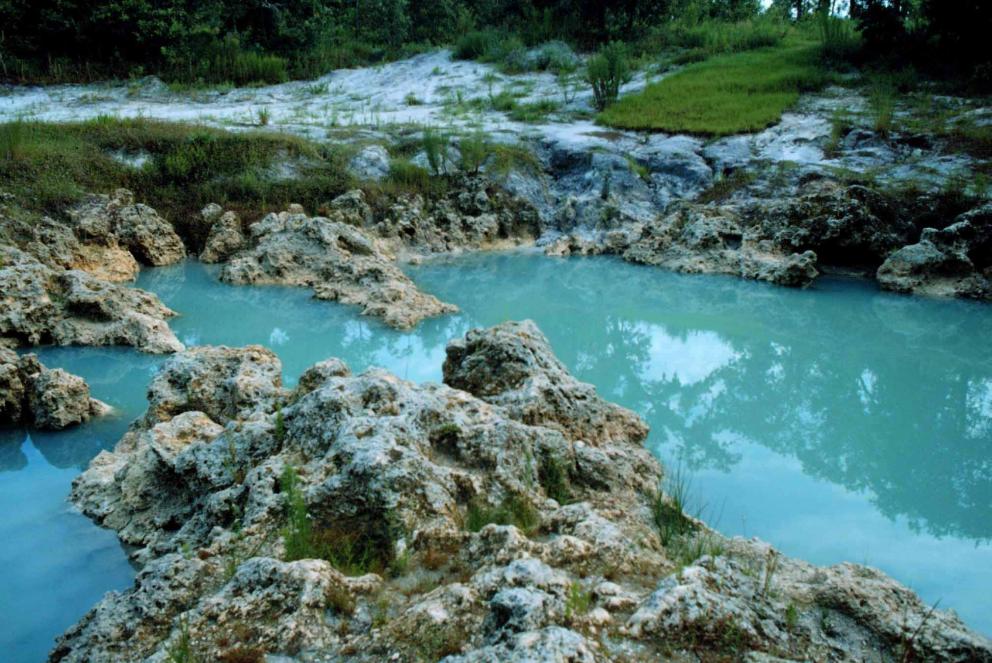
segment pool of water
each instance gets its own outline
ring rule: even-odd
[[[824,280],[811,290],[797,291],[727,278],[678,275],[603,258],[558,260],[511,252],[432,261],[409,271],[424,289],[462,307],[462,314],[428,321],[409,334],[394,331],[348,307],[313,300],[303,289],[230,287],[216,281],[214,269],[195,263],[144,271],[138,282],[183,314],[171,324],[185,344],[265,344],[279,353],[290,385],[307,365],[337,355],[357,370],[376,364],[412,381],[439,380],[446,342],[472,327],[525,318],[535,319],[569,369],[609,398],[640,412],[652,426],[648,445],[663,461],[690,476],[695,510],[725,533],[761,537],[794,556],[825,564],[848,560],[878,566],[941,607],[956,609],[973,628],[992,634],[987,598],[992,581],[992,306],[889,295],[858,281]],[[112,447],[130,420],[143,411],[145,386],[162,359],[122,349],[51,348],[40,351],[43,361],[87,377],[96,396],[116,406],[118,415],[58,435],[19,430],[0,433],[0,624],[0,649],[14,662],[42,661],[54,638],[108,590],[128,587],[134,574],[114,536],[71,510],[65,499],[72,479],[100,449]]]

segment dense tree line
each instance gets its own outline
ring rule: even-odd
[[[759,13],[760,0],[99,0],[0,0],[0,75],[7,79],[67,70],[70,75],[80,75],[83,67],[94,67],[98,73],[131,74],[142,70],[160,72],[171,78],[190,79],[214,69],[237,76],[239,67],[272,68],[275,75],[309,75],[328,67],[373,61],[413,45],[444,44],[476,26],[514,31],[527,43],[564,38],[585,49],[612,39],[629,39],[653,25],[682,16],[741,20]]]
[[[269,80],[323,73],[330,68],[373,61],[419,47],[447,43],[475,28],[492,28],[515,33],[528,45],[559,38],[586,50],[613,40],[631,40],[666,22],[742,21],[760,14],[761,0],[0,0],[0,76],[6,80],[157,73],[178,80]],[[989,62],[985,36],[992,27],[992,3],[985,0],[773,0],[770,12],[799,21],[842,3],[860,25],[868,51],[886,57],[909,51],[932,60],[934,54],[956,67]]]
[[[968,80],[988,91],[992,90],[992,50],[987,42],[992,29],[992,3],[987,0],[850,0],[850,16],[858,24],[864,43],[864,56],[898,65],[912,65],[944,77]]]

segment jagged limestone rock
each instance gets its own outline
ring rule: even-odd
[[[992,642],[967,630],[954,614],[929,610],[913,593],[876,571],[852,564],[822,569],[783,557],[762,542],[724,539],[694,520],[681,540],[663,539],[658,525],[660,465],[641,443],[647,428],[632,413],[607,403],[568,374],[532,323],[507,323],[451,343],[446,375],[458,386],[409,383],[376,368],[354,376],[340,360],[320,363],[289,393],[280,387],[278,361],[258,348],[200,348],[173,358],[150,392],[150,412],[73,483],[72,499],[85,512],[136,546],[132,555],[145,564],[132,589],[107,596],[57,642],[51,661],[166,661],[181,643],[196,655],[215,657],[282,655],[300,660],[605,661],[724,657],[748,660],[901,660],[907,647],[921,661],[992,661]]]

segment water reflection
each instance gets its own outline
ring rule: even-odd
[[[514,253],[429,262],[410,271],[424,289],[459,305],[464,313],[425,321],[412,333],[397,332],[347,306],[314,301],[306,289],[232,287],[217,282],[216,269],[194,263],[142,272],[139,282],[183,315],[170,323],[186,344],[269,345],[279,354],[288,386],[315,361],[337,355],[359,371],[375,364],[411,381],[439,381],[446,343],[471,327],[530,317],[546,332],[562,362],[605,395],[640,412],[652,426],[648,444],[667,463],[683,463],[692,470],[701,497],[724,516],[717,525],[730,534],[759,535],[790,553],[822,564],[848,560],[875,564],[934,600],[960,611],[971,625],[992,632],[985,594],[992,583],[992,451],[992,307],[891,296],[856,283],[831,280],[804,292],[716,277],[687,277],[604,259],[553,260]],[[72,479],[100,449],[110,448],[144,407],[148,381],[164,359],[120,348],[47,348],[39,353],[45,363],[86,377],[95,396],[117,408],[116,415],[59,434],[0,429],[0,510],[19,516],[0,521],[0,616],[9,628],[0,631],[0,651],[14,651],[14,661],[40,660],[55,637],[107,589],[128,584],[131,573],[112,533],[98,530],[64,503]],[[39,596],[39,607],[31,614],[5,599],[23,595]]]
[[[541,261],[489,257],[485,275],[499,283],[512,283],[512,295],[473,288],[436,265],[414,273],[440,296],[455,300],[470,314],[501,306],[535,318],[552,340],[558,353],[577,373],[650,419],[653,441],[694,469],[732,471],[741,459],[739,440],[748,440],[799,460],[803,473],[839,484],[853,491],[869,491],[878,510],[891,519],[904,516],[912,529],[987,541],[992,535],[992,347],[987,342],[992,310],[969,303],[916,300],[879,293],[856,283],[828,282],[814,294],[722,279],[685,277],[601,260]],[[482,313],[487,324],[502,316]],[[553,299],[539,293],[560,292]]]

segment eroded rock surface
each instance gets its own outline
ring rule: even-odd
[[[387,209],[373,217],[371,213],[365,216],[362,225],[387,242],[393,252],[435,253],[495,249],[531,244],[541,235],[542,229],[537,210],[529,203],[481,176],[459,176],[451,186],[451,191],[439,199],[428,203],[421,195],[402,195],[392,202]]]
[[[162,304],[155,295],[117,283],[134,279],[138,271],[138,259],[147,264],[163,264],[184,258],[184,249],[171,227],[149,207],[134,204],[130,191],[120,190],[112,196],[92,196],[71,211],[68,220],[35,217],[0,207],[0,340],[17,344],[130,345],[147,352],[170,353],[184,348],[165,322],[175,313]]]
[[[282,390],[276,357],[259,348],[202,348],[172,357],[150,391],[150,407],[112,451],[101,454],[74,484],[71,498],[93,519],[117,530],[145,565],[131,590],[109,594],[57,642],[51,661],[164,661],[181,646],[218,660],[256,660],[264,654],[292,656],[295,660],[603,661],[681,659],[904,660],[977,661],[992,661],[992,643],[966,629],[952,613],[932,612],[914,594],[874,570],[849,564],[824,569],[783,558],[760,541],[725,540],[690,519],[677,537],[663,526],[678,513],[656,494],[662,468],[641,443],[647,428],[631,413],[608,403],[569,376],[532,323],[507,323],[451,343],[445,376],[466,390],[435,384],[414,385],[376,368],[354,376],[340,360],[328,360],[307,371],[293,392]]]
[[[111,408],[90,396],[89,386],[82,378],[60,369],[48,369],[32,354],[20,356],[9,350],[0,348],[0,424],[25,424],[43,429],[58,430],[87,421],[92,417],[107,413]]]
[[[363,218],[347,201],[339,202],[334,214],[339,220],[323,217],[310,217],[298,208],[276,214],[270,214],[249,229],[251,247],[235,256],[225,265],[221,275],[222,280],[236,284],[278,284],[311,287],[317,298],[336,301],[361,307],[363,314],[378,317],[391,326],[402,329],[411,328],[426,318],[456,311],[456,307],[420,291],[376,241],[359,227]]]
[[[61,345],[130,345],[147,352],[166,353],[180,351],[183,347],[166,323],[166,318],[176,315],[151,293],[101,280],[83,271],[55,269],[40,262],[32,256],[14,247],[0,245],[0,335],[30,345],[53,343]]]
[[[244,234],[241,220],[235,212],[231,211],[224,212],[221,207],[212,203],[202,210],[200,214],[204,224],[210,228],[205,243],[204,247],[199,256],[200,260],[205,263],[217,263],[226,261],[233,255],[247,247],[247,241]]]
[[[954,223],[941,230],[930,228],[924,229],[919,243],[907,246],[891,254],[878,270],[877,279],[882,287],[893,291],[934,296],[992,300],[992,205],[986,205],[960,216]]]
[[[157,266],[173,264],[185,258],[186,254],[184,245],[171,224],[163,218],[151,207],[135,202],[133,193],[125,189],[119,189],[111,196],[99,194],[90,196],[69,211],[69,218],[77,236],[91,238],[103,242],[115,242],[129,251],[142,264]]]

